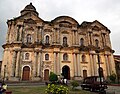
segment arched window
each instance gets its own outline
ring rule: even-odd
[[[45,54],[45,60],[49,60],[49,54]]]
[[[84,39],[82,37],[80,40],[80,46],[84,45]]]
[[[27,37],[27,43],[31,43],[32,42],[32,38],[30,34],[28,34]]]
[[[63,37],[63,46],[67,46],[67,37]]]
[[[63,56],[63,60],[66,61],[68,60],[68,54],[66,52]]]
[[[96,38],[95,42],[95,46],[98,47],[99,46],[99,42]]]
[[[45,43],[48,44],[49,44],[49,36],[47,34]]]
[[[84,55],[82,55],[82,62],[85,62],[86,60],[86,56]]]
[[[29,55],[29,53],[25,53],[25,60],[29,60],[30,53]]]

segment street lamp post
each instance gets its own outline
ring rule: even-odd
[[[100,69],[98,69],[100,81],[100,87],[99,94],[106,94],[105,90],[102,88],[102,81],[101,76],[100,63],[100,56],[99,58],[100,49],[99,48],[96,50],[95,51],[97,54],[98,64],[98,68]]]

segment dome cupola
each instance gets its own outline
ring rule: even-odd
[[[30,4],[25,7],[21,12],[21,15],[23,15],[27,13],[32,12],[36,15],[38,16],[38,11],[37,13],[36,9],[32,4],[31,2]]]

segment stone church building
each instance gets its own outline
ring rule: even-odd
[[[18,17],[14,18],[7,21],[8,29],[6,39],[6,43],[3,45],[4,51],[2,63],[1,76],[4,80],[15,81],[21,81],[26,80],[31,81],[48,80],[48,79],[50,72],[55,72],[58,76],[62,74],[65,78],[79,80],[88,76],[98,76],[99,71],[98,73],[99,68],[98,63],[100,63],[100,71],[101,73],[105,78],[113,72],[115,72],[115,65],[113,55],[114,50],[113,52],[111,45],[110,36],[110,30],[105,26],[98,21],[96,20],[92,22],[87,22],[85,21],[80,24],[73,18],[68,16],[60,16],[50,21],[45,21],[39,17],[39,13],[37,12],[35,7],[31,3],[28,5],[20,12],[22,14]],[[97,61],[99,61],[97,56],[99,55],[100,62]],[[97,49],[99,49],[99,53],[96,52]]]

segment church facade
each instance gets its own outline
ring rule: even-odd
[[[31,81],[48,80],[50,72],[53,72],[60,76],[61,74],[65,77],[63,78],[79,80],[88,76],[99,76],[99,71],[98,73],[99,68],[98,63],[100,63],[100,71],[102,75],[106,78],[108,76],[112,74],[112,72],[115,72],[115,65],[113,55],[114,50],[113,52],[111,45],[110,36],[110,30],[105,26],[98,21],[96,20],[92,22],[88,22],[84,21],[83,23],[79,24],[76,20],[71,17],[67,16],[60,16],[51,21],[45,21],[40,18],[38,12],[37,12],[35,7],[31,3],[28,5],[20,12],[22,14],[18,17],[14,18],[7,21],[8,29],[7,33],[6,42],[3,46],[4,50],[3,57],[1,73],[1,77],[5,79],[5,80],[14,81],[28,80]],[[99,53],[95,52],[99,49]],[[98,54],[99,56],[99,61],[98,58]]]

